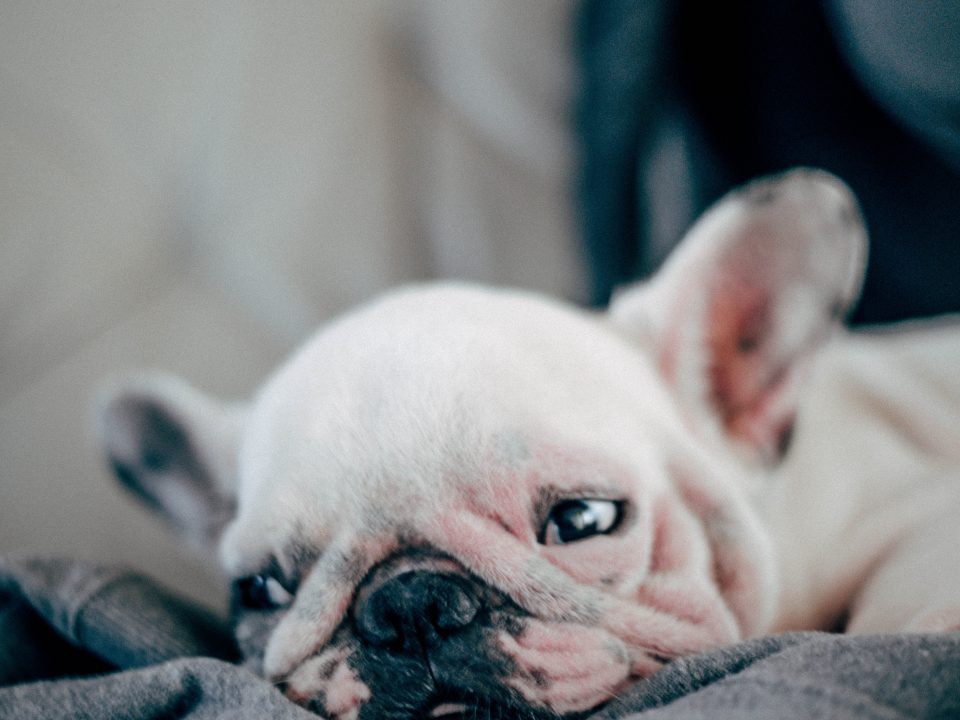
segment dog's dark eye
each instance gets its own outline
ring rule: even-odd
[[[234,584],[236,601],[241,607],[251,610],[271,610],[287,606],[293,601],[293,594],[285,589],[278,580],[269,575],[259,574],[238,579]]]
[[[620,523],[623,513],[623,506],[622,502],[593,499],[576,499],[561,502],[553,507],[543,530],[541,542],[546,545],[559,545],[578,541],[600,534],[611,533]]]

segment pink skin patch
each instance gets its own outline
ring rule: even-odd
[[[712,629],[717,637],[725,637],[736,638],[739,633],[735,619],[723,602],[716,589],[706,578],[677,575],[653,575],[643,585],[637,595],[637,601],[646,606],[668,613],[680,620],[696,626]]]
[[[630,653],[622,641],[596,628],[531,620],[518,638],[502,632],[498,639],[500,647],[516,663],[517,675],[509,680],[509,684],[517,690],[532,704],[548,707],[561,714],[591,709],[609,700],[629,684],[632,667]]]
[[[728,623],[719,623],[714,626],[698,625],[674,616],[671,609],[664,612],[638,604],[634,601],[617,599],[610,602],[600,625],[636,651],[644,652],[651,658],[663,661],[690,654],[738,640],[741,634]],[[642,670],[637,673],[638,677],[645,676]]]
[[[370,689],[358,679],[346,662],[350,652],[344,647],[331,648],[301,664],[287,679],[285,695],[290,699],[303,706],[320,694],[324,699],[324,708],[333,720],[355,720],[358,716],[360,708],[370,697]]]
[[[356,678],[352,670],[345,664],[340,664],[329,681],[326,697],[325,706],[328,713],[338,720],[354,720],[358,715],[360,706],[370,699],[370,692],[368,687]]]

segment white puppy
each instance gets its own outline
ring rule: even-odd
[[[839,180],[822,172],[802,170],[756,182],[727,196],[703,217],[655,279],[620,293],[606,314],[583,311],[532,294],[459,285],[433,285],[400,290],[325,327],[270,379],[249,405],[221,405],[169,378],[145,378],[124,385],[106,400],[101,417],[104,444],[120,478],[196,543],[218,544],[221,561],[234,581],[237,637],[251,665],[282,685],[290,698],[335,719],[501,716],[521,710],[525,717],[588,712],[677,656],[777,629],[845,627],[854,632],[960,627],[960,567],[955,558],[960,500],[960,327],[931,328],[883,336],[854,336],[834,331],[858,293],[865,261],[866,233],[853,196]]]

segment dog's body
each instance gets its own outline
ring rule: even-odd
[[[239,640],[250,661],[304,705],[336,718],[461,717],[482,708],[515,707],[530,713],[581,713],[596,707],[674,657],[775,629],[846,627],[853,632],[960,628],[960,566],[953,560],[960,495],[960,384],[951,381],[960,352],[960,326],[919,328],[895,335],[831,337],[830,330],[857,296],[865,255],[865,233],[851,194],[823,172],[798,171],[752,184],[721,202],[696,225],[677,254],[651,283],[624,292],[605,315],[589,313],[525,293],[448,284],[401,290],[323,329],[271,379],[249,407],[217,405],[175,381],[154,378],[127,385],[105,403],[102,424],[109,455],[121,478],[197,542],[218,542],[222,563],[236,582]]]

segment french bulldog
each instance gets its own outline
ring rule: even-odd
[[[247,662],[298,703],[335,720],[386,718],[549,717],[586,715],[675,658],[758,634],[802,628],[862,632],[960,628],[960,567],[955,560],[960,499],[960,325],[950,323],[868,335],[843,331],[841,321],[858,296],[866,259],[866,229],[852,191],[826,172],[801,169],[753,182],[723,198],[700,219],[654,278],[619,292],[605,313],[580,309],[532,293],[451,283],[402,288],[325,326],[273,375],[249,403],[219,403],[169,376],[140,376],[116,385],[100,403],[99,428],[107,456],[121,482],[172,523],[192,544],[215,549],[232,585],[236,635]]]

